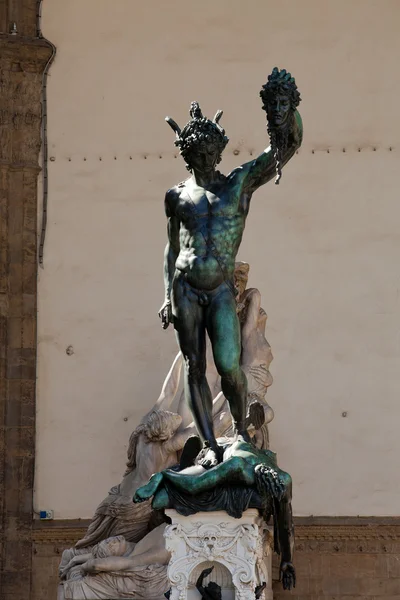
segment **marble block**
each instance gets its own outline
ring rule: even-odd
[[[214,565],[214,569],[209,579],[218,584],[222,590],[222,600],[254,600],[256,587],[265,582],[266,586],[261,596],[261,600],[272,600],[272,572],[273,528],[266,525],[255,508],[246,510],[240,519],[231,518],[225,511],[203,512],[187,517],[169,509],[166,513],[173,523],[167,526],[164,533],[167,550],[172,554],[167,571],[171,587],[170,600],[199,600],[199,593],[195,586],[198,576],[205,569]]]

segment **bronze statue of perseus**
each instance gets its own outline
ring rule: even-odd
[[[236,168],[226,176],[216,169],[228,140],[220,123],[222,111],[218,111],[212,121],[204,117],[198,103],[193,101],[190,108],[190,120],[182,130],[172,118],[165,118],[176,134],[175,142],[192,176],[167,191],[165,198],[165,210],[168,222],[168,239],[164,260],[165,299],[159,313],[164,330],[173,322],[185,363],[185,394],[200,436],[209,450],[202,465],[210,467],[221,461],[222,455],[213,431],[211,393],[206,378],[206,330],[210,338],[215,364],[221,379],[222,390],[228,401],[233,420],[235,434],[249,442],[246,426],[247,396],[247,380],[240,366],[240,328],[236,307],[236,292],[233,279],[236,257],[242,237],[253,193],[277,174],[277,184],[281,176],[281,168],[292,158],[302,141],[302,122],[297,107],[301,99],[294,79],[289,72],[275,68],[260,93],[266,115],[271,145],[255,159]]]

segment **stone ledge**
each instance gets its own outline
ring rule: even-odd
[[[350,541],[387,540],[400,543],[400,518],[394,517],[374,517],[370,519],[351,517],[319,517],[316,525],[314,517],[300,517],[295,519],[296,547],[301,550],[301,542],[313,541],[320,542]],[[55,543],[59,544],[63,543],[67,548],[83,537],[91,520],[77,520],[34,521],[33,528],[33,542],[37,544]]]

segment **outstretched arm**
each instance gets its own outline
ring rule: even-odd
[[[271,180],[276,174],[276,164],[273,150],[270,146],[260,155],[254,160],[244,164],[233,172],[232,175],[240,178],[240,182],[243,190],[251,196],[258,188]],[[284,166],[294,155],[297,149],[301,146],[303,133],[302,119],[297,109],[293,114],[293,128],[288,140],[288,145],[282,156],[281,165]]]

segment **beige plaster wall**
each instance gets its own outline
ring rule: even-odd
[[[54,0],[44,3],[43,32],[58,47],[49,82],[49,154],[56,159],[49,163],[49,214],[44,267],[39,276],[39,348],[36,489],[36,509],[54,509],[56,518],[90,517],[95,507],[122,473],[129,434],[155,400],[177,347],[172,331],[162,332],[156,313],[163,299],[162,256],[166,239],[163,200],[165,189],[186,177],[183,162],[174,156],[173,134],[162,118],[168,113],[181,124],[187,120],[190,101],[198,99],[209,116],[224,108],[223,123],[231,140],[221,167],[227,171],[267,145],[266,128],[257,93],[273,66],[288,67],[295,75],[304,99],[301,108],[305,129],[304,147],[286,169],[280,187],[270,184],[255,195],[239,258],[251,262],[251,284],[260,287],[268,315],[268,338],[276,355],[272,367],[275,380],[268,397],[277,415],[271,426],[271,439],[281,464],[294,478],[294,507],[297,515],[397,515],[400,498],[398,476],[400,398],[399,269],[400,250],[398,184],[400,128],[397,105],[400,91],[398,74],[400,4],[395,0],[249,0],[186,1],[84,0]],[[65,354],[71,344],[74,354]]]

